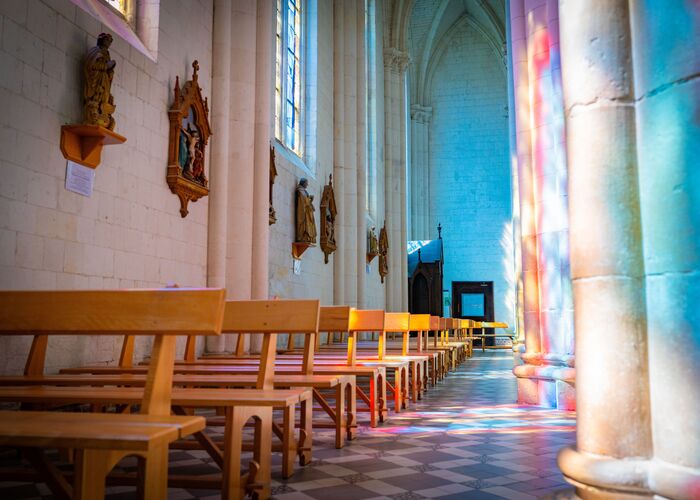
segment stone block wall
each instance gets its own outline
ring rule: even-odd
[[[448,42],[433,75],[429,102],[433,111],[429,133],[430,238],[436,238],[438,221],[443,227],[445,267],[444,288],[451,291],[453,281],[494,281],[495,319],[514,325],[514,292],[512,250],[510,172],[508,156],[507,92],[505,67],[485,38],[466,23]]]
[[[170,192],[165,181],[168,140],[168,108],[176,75],[180,75],[181,82],[191,77],[193,59],[200,63],[199,82],[206,97],[211,95],[211,54],[213,4],[211,0],[174,0],[160,2],[158,61],[154,62],[116,35],[109,52],[117,64],[112,89],[116,106],[116,131],[128,138],[124,145],[105,147],[96,175],[92,197],[85,197],[64,189],[66,162],[59,149],[60,125],[82,121],[82,58],[102,31],[112,31],[70,0],[0,1],[0,100],[4,105],[0,126],[0,289],[53,289],[157,287],[172,283],[187,286],[206,286],[207,197],[190,206],[190,215],[180,218],[178,198]],[[118,357],[121,338],[58,339],[50,343],[47,364],[48,369],[88,362],[109,362]],[[12,373],[21,370],[30,338],[0,340],[0,373]],[[144,355],[147,340],[137,342],[137,358]]]

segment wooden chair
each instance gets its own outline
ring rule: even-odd
[[[168,443],[204,428],[203,417],[190,416],[172,417],[170,413],[173,367],[177,335],[192,332],[203,335],[220,335],[223,317],[224,291],[218,289],[174,290],[90,291],[0,291],[0,335],[20,335],[35,334],[25,372],[29,376],[43,373],[49,335],[114,335],[125,331],[140,335],[154,335],[152,359],[140,402],[140,415],[112,415],[74,414],[18,411],[0,413],[0,446],[18,447],[35,467],[58,498],[98,499],[104,497],[105,479],[110,470],[125,456],[134,455],[141,459],[143,471],[141,489],[144,498],[163,499],[167,498]],[[72,488],[41,452],[42,448],[76,448],[75,478]]]

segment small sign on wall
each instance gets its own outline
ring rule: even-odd
[[[293,259],[293,274],[298,275],[302,274],[301,273],[301,260],[299,259]]]
[[[93,190],[95,171],[94,169],[84,166],[69,160],[67,162],[65,188],[70,191],[80,194],[87,197],[91,197]]]

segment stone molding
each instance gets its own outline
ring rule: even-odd
[[[412,104],[410,110],[411,119],[419,123],[425,124],[430,123],[432,116],[432,107],[420,105],[421,104]]]
[[[384,68],[400,73],[405,72],[410,62],[410,57],[408,53],[393,47],[384,49]]]

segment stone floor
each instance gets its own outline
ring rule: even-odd
[[[314,436],[314,461],[286,481],[281,479],[279,463],[277,458],[272,487],[273,497],[280,500],[411,499],[431,498],[450,499],[495,499],[574,498],[555,464],[557,450],[575,440],[575,413],[515,405],[516,383],[511,371],[513,361],[511,352],[503,351],[478,352],[429,392],[425,399],[405,413],[394,415],[378,428],[361,427],[358,438],[341,450],[334,449],[332,431],[317,431]],[[203,452],[172,451],[170,459],[170,471],[204,473],[217,471]],[[0,483],[0,499],[52,498],[43,484]],[[169,499],[219,498],[217,491],[170,489]],[[133,498],[133,489],[112,487],[107,497],[111,500]]]

